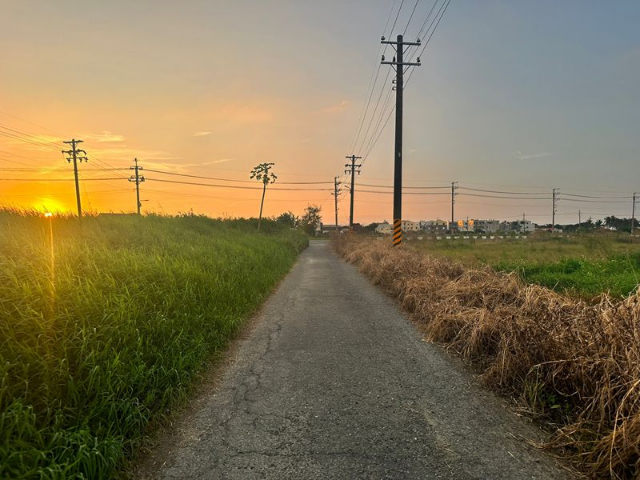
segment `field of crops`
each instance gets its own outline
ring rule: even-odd
[[[567,236],[553,236],[545,232],[529,236],[526,240],[475,240],[471,239],[410,241],[405,244],[422,252],[457,260],[470,267],[488,265],[499,271],[517,271],[524,281],[539,284],[558,291],[587,298],[594,297],[606,291],[617,297],[625,296],[634,291],[640,278],[640,242],[630,243],[630,236],[608,232],[583,234]]]
[[[196,216],[166,217],[104,216],[84,219],[48,217],[0,210],[0,478],[110,478],[122,467],[148,430],[150,422],[163,418],[170,408],[185,398],[190,384],[223,347],[245,318],[253,313],[277,283],[286,274],[307,242],[304,234],[263,221],[263,233],[257,233],[255,223],[240,220],[218,221]]]

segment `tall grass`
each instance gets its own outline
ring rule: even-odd
[[[41,218],[37,215],[1,211],[0,224],[0,478],[111,478],[139,443],[150,422],[163,416],[169,409],[184,398],[190,383],[231,337],[243,320],[256,310],[277,282],[284,276],[308,241],[303,235],[267,222],[266,233],[258,234],[253,223],[245,221],[223,221],[191,216],[174,218],[125,216],[85,218]]]
[[[414,317],[430,340],[440,342],[475,364],[486,384],[515,398],[532,414],[548,421],[555,432],[549,446],[556,447],[585,472],[595,478],[640,478],[640,294],[636,293],[620,300],[604,294],[597,304],[559,294],[541,286],[524,284],[518,275],[495,272],[491,268],[469,269],[458,263],[422,254],[407,248],[393,248],[388,244],[343,236],[335,240],[338,251],[397,299]]]

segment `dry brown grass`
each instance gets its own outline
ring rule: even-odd
[[[582,471],[596,478],[640,478],[640,298],[636,293],[623,300],[614,300],[604,294],[595,305],[561,295],[539,286],[523,284],[515,274],[503,274],[487,269],[468,269],[449,260],[435,258],[404,248],[393,249],[388,243],[362,239],[349,235],[335,240],[335,248],[346,260],[357,265],[362,272],[396,298],[421,324],[428,339],[445,345],[480,367],[482,380],[491,387],[516,397],[519,403],[554,426],[555,432],[548,446],[567,455]]]

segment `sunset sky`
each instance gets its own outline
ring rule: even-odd
[[[416,2],[412,0],[127,1],[0,1],[0,203],[46,210],[76,210],[73,183],[72,170],[61,154],[63,139],[80,138],[91,160],[80,166],[83,208],[98,212],[135,210],[135,193],[126,170],[136,156],[145,169],[234,180],[230,182],[145,172],[148,181],[141,186],[144,211],[172,214],[191,210],[213,216],[257,216],[261,191],[167,183],[176,181],[258,187],[258,182],[247,183],[252,166],[273,161],[278,180],[266,196],[265,211],[269,217],[290,210],[299,215],[308,203],[322,205],[325,223],[333,223],[332,178],[343,173],[347,154],[365,155],[391,84],[388,66],[381,67],[360,140],[353,146],[372,76],[377,71],[382,33],[387,35],[402,2],[393,36],[403,32]],[[640,127],[640,1],[452,0],[405,90],[404,177],[406,186],[445,186],[458,180],[460,188],[455,217],[514,219],[523,215],[542,223],[551,222],[551,188],[560,188],[559,223],[576,223],[579,208],[584,218],[631,214],[631,192],[639,191]],[[393,184],[393,115],[365,162],[356,183],[387,186]],[[446,195],[404,195],[404,217],[411,220],[450,218],[450,198]],[[392,196],[388,193],[356,192],[356,222],[391,220]],[[433,4],[433,0],[419,0],[405,36],[413,41]],[[348,222],[348,193],[340,196],[340,223]],[[477,190],[518,192],[523,199],[491,197],[501,195]],[[362,186],[362,190],[391,192],[387,188]],[[362,135],[373,117],[370,135]],[[372,116],[378,98],[380,111]]]

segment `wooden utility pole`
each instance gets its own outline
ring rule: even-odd
[[[132,170],[135,170],[135,175],[129,178],[129,182],[134,182],[136,186],[136,195],[137,203],[136,201],[137,209],[137,214],[140,215],[141,213],[141,206],[139,184],[145,182],[144,176],[139,176],[139,170],[143,170],[143,167],[139,166],[137,158],[135,158],[134,161],[135,165],[129,168]]]
[[[78,217],[82,218],[82,211],[80,194],[78,168],[78,162],[88,161],[86,155],[86,151],[77,148],[77,145],[84,142],[81,140],[72,139],[71,141],[64,141],[63,143],[71,145],[71,150],[63,150],[62,153],[68,155],[67,160],[69,163],[73,161],[75,185]]]
[[[398,35],[396,41],[387,41],[383,36],[380,43],[391,45],[396,51],[397,58],[395,55],[392,61],[386,61],[383,55],[380,63],[392,66],[396,72],[395,90],[396,94],[395,123],[394,179],[393,222],[393,245],[397,246],[401,244],[402,240],[402,167],[403,103],[404,75],[406,67],[421,65],[419,56],[416,62],[404,62],[405,47],[417,46],[421,45],[420,40],[416,42],[405,42],[402,35]]]
[[[355,175],[356,173],[360,174],[360,170],[361,164],[356,164],[355,161],[362,158],[358,156],[352,155],[350,156],[346,156],[347,159],[351,160],[351,163],[344,164],[346,168],[345,173],[352,175],[351,176],[350,201],[350,217],[349,223],[350,227],[353,227],[354,221],[354,204],[355,182]]]

